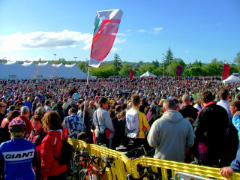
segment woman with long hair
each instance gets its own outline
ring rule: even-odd
[[[53,111],[48,111],[44,116],[42,120],[44,125],[44,128],[47,133],[46,137],[44,138],[42,142],[40,154],[41,158],[41,169],[40,173],[41,175],[41,179],[46,180],[65,180],[66,178],[67,165],[60,165],[57,160],[60,156],[62,147],[62,140],[66,138],[67,138],[67,133],[63,130],[61,122],[61,119],[59,114]]]

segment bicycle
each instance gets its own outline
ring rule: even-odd
[[[71,166],[72,166],[73,176],[76,178],[74,179],[78,179],[79,173],[81,169],[86,168],[87,164],[88,159],[89,160],[88,156],[89,156],[87,151],[75,151],[74,154]]]
[[[143,180],[144,177],[145,179],[145,177],[151,180],[156,180],[160,179],[158,180],[162,179],[162,178],[161,174],[157,173],[153,171],[152,170],[151,166],[143,166],[139,164],[136,164],[138,172],[140,173],[140,176],[138,178],[134,178],[133,175],[134,174],[131,174],[127,175],[127,179],[130,180]]]
[[[106,179],[104,178],[105,172],[107,168],[111,168],[111,166],[114,161],[114,159],[109,157],[104,156],[103,159],[100,158],[93,155],[88,155],[89,161],[89,162],[86,169],[84,169],[80,170],[79,175],[79,180],[95,180],[99,179],[102,180]],[[102,170],[97,167],[93,165],[96,164],[99,166],[100,162],[100,161],[102,159],[105,164],[105,165]],[[94,172],[98,173],[96,174],[92,173]],[[97,161],[94,160],[96,159]]]
[[[127,156],[127,157],[132,159],[133,160],[140,157],[153,157],[153,154],[155,149],[153,149],[150,151],[146,151],[145,147],[144,146],[144,145],[139,146],[141,147],[137,147],[131,150],[124,154]]]

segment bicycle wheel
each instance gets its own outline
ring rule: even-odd
[[[81,170],[80,170],[79,174],[79,178],[77,179],[82,180],[88,180],[88,173],[87,169],[83,169]]]

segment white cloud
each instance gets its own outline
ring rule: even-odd
[[[17,33],[4,36],[0,36],[0,50],[3,51],[12,50],[37,49],[41,49],[54,47],[59,48],[69,47],[74,47],[83,45],[86,50],[86,48],[85,47],[89,45],[92,41],[92,34],[88,33],[84,33],[74,31],[64,30],[60,32],[45,32],[41,31],[23,34],[20,32]]]
[[[143,29],[139,29],[141,30],[138,30],[138,32],[143,33],[147,32],[147,31]]]
[[[154,32],[158,32],[164,29],[161,27],[157,28],[154,28]]]
[[[191,52],[188,50],[186,50],[185,53],[188,54]]]
[[[119,50],[117,47],[114,47],[110,50],[113,52],[115,52]]]
[[[130,28],[128,31],[127,29],[127,32],[131,32]]]
[[[121,43],[125,43],[126,42],[126,38],[116,38],[115,41],[115,43],[119,43],[117,44]]]
[[[117,36],[121,36],[125,37],[129,35],[127,34],[121,33],[117,33]]]
[[[86,50],[91,49],[91,43],[90,43],[86,45],[81,49]]]

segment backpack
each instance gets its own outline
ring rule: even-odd
[[[138,113],[136,109],[132,108],[131,109],[127,111],[126,116],[126,124],[125,133],[127,137],[132,138],[137,138],[139,133],[139,126],[140,126]]]
[[[59,165],[63,165],[68,164],[71,159],[72,159],[73,147],[72,145],[68,143],[67,138],[63,139],[65,140],[61,140],[62,142],[62,146],[61,153],[59,158],[56,158],[54,155],[54,158],[58,161]]]

